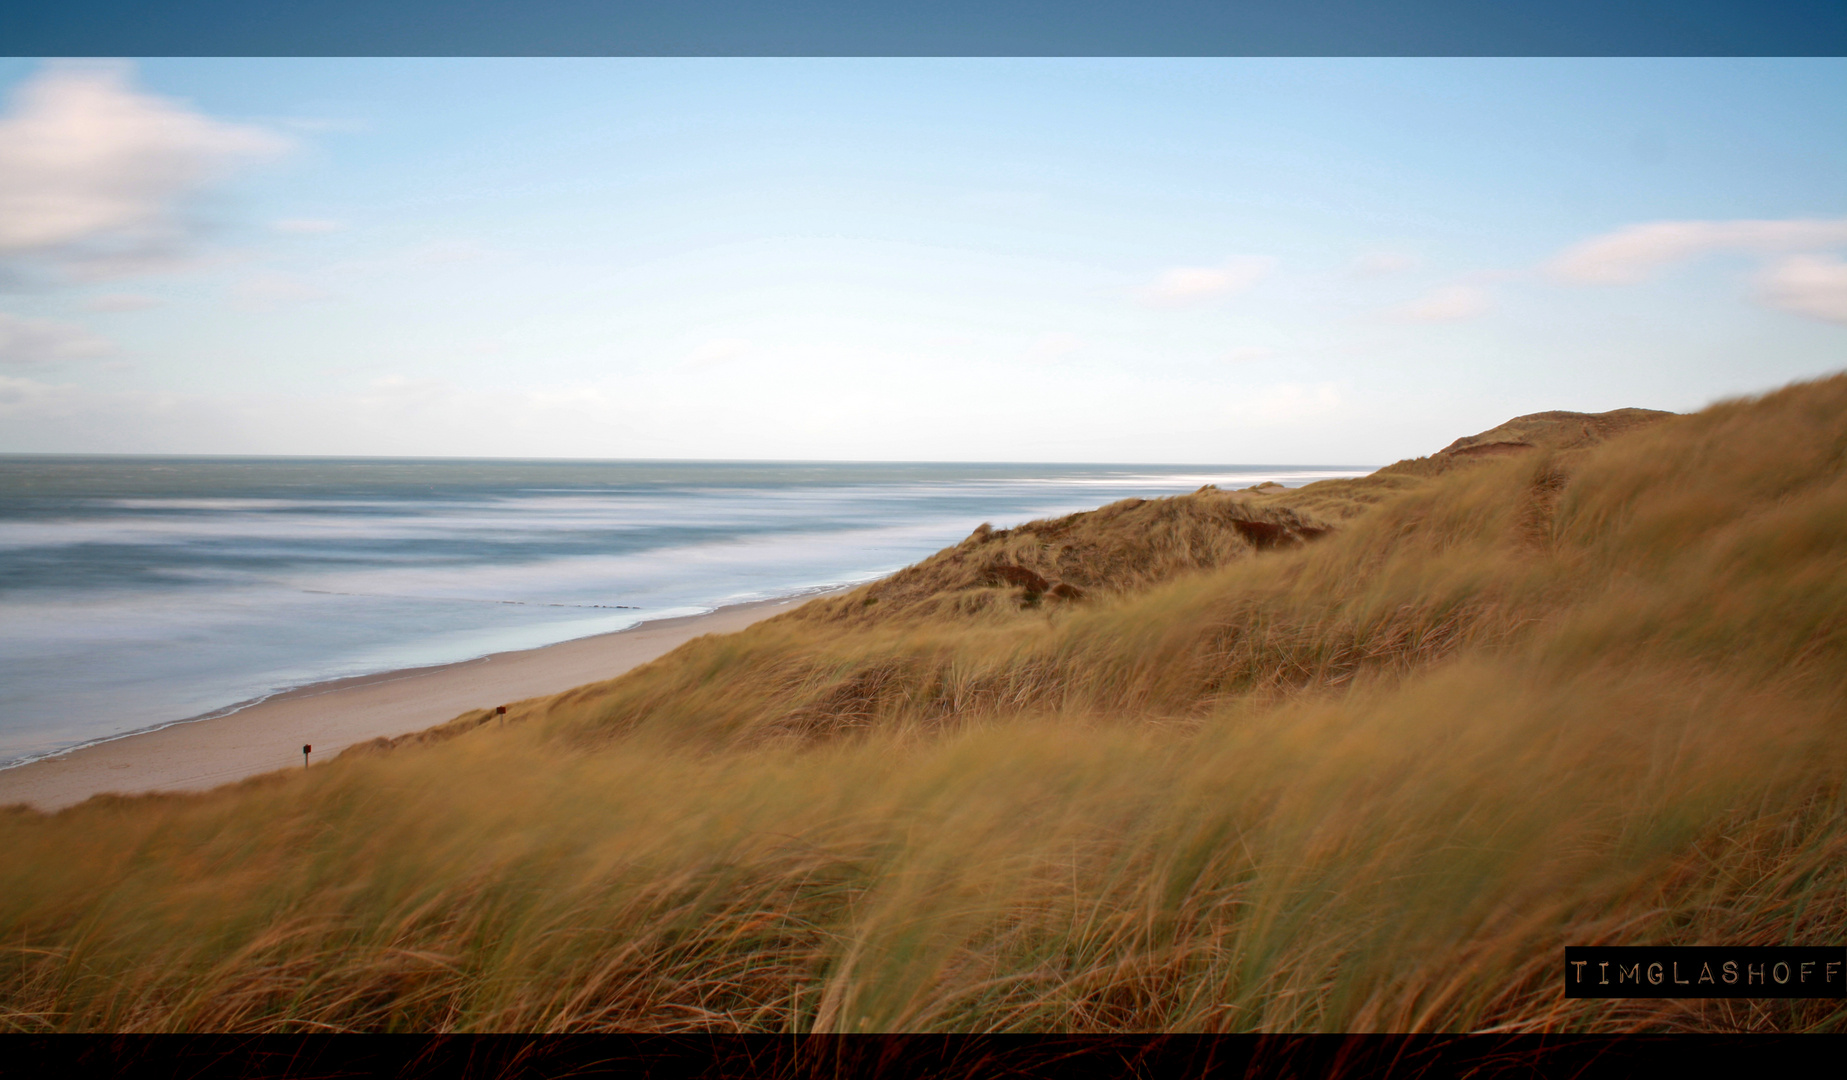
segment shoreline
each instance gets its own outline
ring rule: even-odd
[[[617,676],[654,659],[699,636],[734,632],[815,598],[857,586],[845,585],[788,596],[728,605],[703,613],[645,621],[626,629],[455,662],[345,677],[288,689],[242,706],[86,744],[0,770],[0,807],[23,804],[52,813],[96,795],[202,791],[282,768],[301,767],[301,746],[312,744],[316,760],[328,760],[353,744],[425,731],[469,711],[548,695]]]

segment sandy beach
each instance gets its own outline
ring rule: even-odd
[[[731,633],[811,599],[802,596],[729,606],[704,614],[646,622],[627,630],[568,641],[541,648],[495,654],[465,662],[391,672],[312,685],[277,695],[231,714],[184,723],[87,746],[62,755],[0,771],[0,806],[25,804],[53,812],[98,794],[204,790],[271,770],[302,767],[302,745],[313,745],[313,760],[326,761],[352,744],[419,731],[441,724],[467,711],[554,693],[621,674],[701,635]]]

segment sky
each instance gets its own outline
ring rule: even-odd
[[[638,58],[0,60],[0,452],[1376,464],[1425,453],[1525,412],[1636,406],[1683,411],[1847,367],[1847,59],[830,59]]]

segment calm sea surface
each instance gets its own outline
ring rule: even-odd
[[[511,461],[0,456],[0,766],[117,735],[220,712],[312,682],[539,646],[747,600],[795,594],[880,577],[959,540],[984,520],[1000,527],[1115,501],[1272,480],[1291,485],[1370,470],[1327,466],[1045,466],[1041,465]]]

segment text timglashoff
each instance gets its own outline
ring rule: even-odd
[[[1847,947],[1780,946],[1764,947],[1694,946],[1570,946],[1565,949],[1565,995],[1570,998],[1847,998]]]

